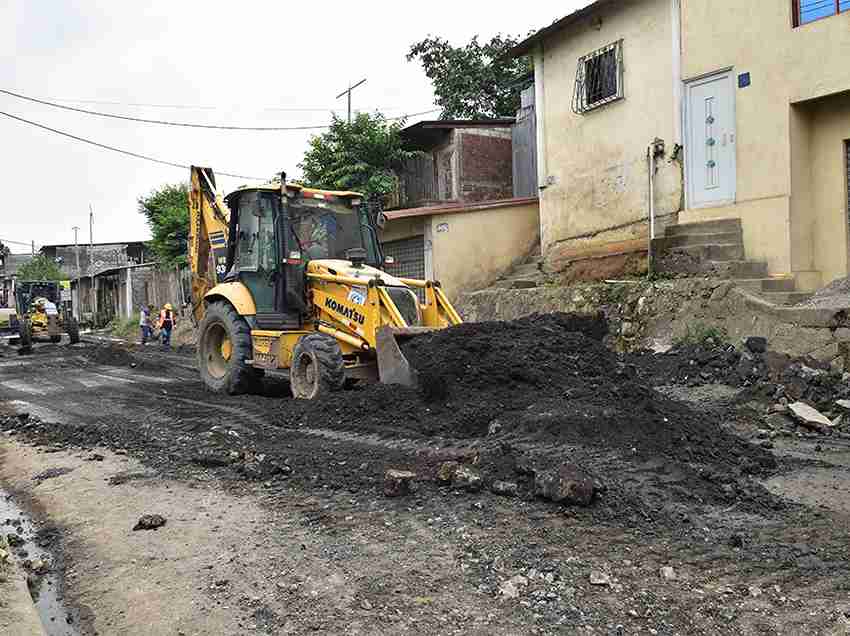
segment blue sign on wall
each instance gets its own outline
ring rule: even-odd
[[[742,73],[738,75],[738,84],[739,88],[745,88],[751,86],[751,76],[749,72],[745,72],[747,73]]]

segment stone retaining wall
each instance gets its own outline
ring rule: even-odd
[[[850,310],[829,310],[805,307],[783,307],[775,306],[737,286],[731,280],[692,278],[666,281],[628,281],[516,290],[489,289],[461,295],[456,303],[458,309],[468,321],[509,320],[536,313],[604,311],[610,322],[610,344],[619,350],[668,347],[690,330],[714,328],[729,341],[737,344],[745,336],[757,335],[766,337],[772,350],[793,356],[810,355],[820,360],[843,366],[850,340]]]

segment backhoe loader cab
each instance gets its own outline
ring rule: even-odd
[[[201,373],[207,386],[215,391],[246,392],[266,370],[288,370],[294,396],[311,399],[341,388],[347,380],[374,380],[414,385],[415,379],[395,340],[460,322],[460,318],[434,281],[398,279],[382,272],[383,258],[377,234],[384,213],[365,202],[359,193],[315,190],[277,180],[257,187],[241,187],[222,199],[215,194],[214,178],[210,169],[192,168],[190,195],[190,262],[193,272],[193,313],[199,324],[198,354]],[[426,301],[422,305],[410,287],[423,288]]]

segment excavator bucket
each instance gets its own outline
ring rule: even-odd
[[[414,387],[418,387],[418,375],[416,370],[412,367],[400,348],[399,343],[412,338],[435,330],[429,327],[419,327],[397,328],[385,326],[378,329],[376,337],[378,372],[380,382],[384,384],[394,384]]]

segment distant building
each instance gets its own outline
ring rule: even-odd
[[[515,117],[474,120],[431,120],[419,122],[402,130],[401,134],[407,150],[419,151],[420,155],[408,161],[400,174],[399,195],[396,207],[407,208],[438,205],[448,203],[464,203],[508,199],[513,196],[512,173],[512,128],[515,122]]]
[[[14,295],[15,283],[18,277],[18,270],[32,259],[32,254],[9,254],[4,258],[0,256],[0,307],[15,307]]]
[[[43,246],[40,252],[48,258],[55,261],[68,279],[73,279],[83,276],[90,276],[105,270],[131,265],[141,264],[153,260],[152,252],[143,241],[132,241],[129,242],[97,243],[93,245],[85,244],[60,244]],[[79,257],[80,272],[77,271],[77,261]]]

